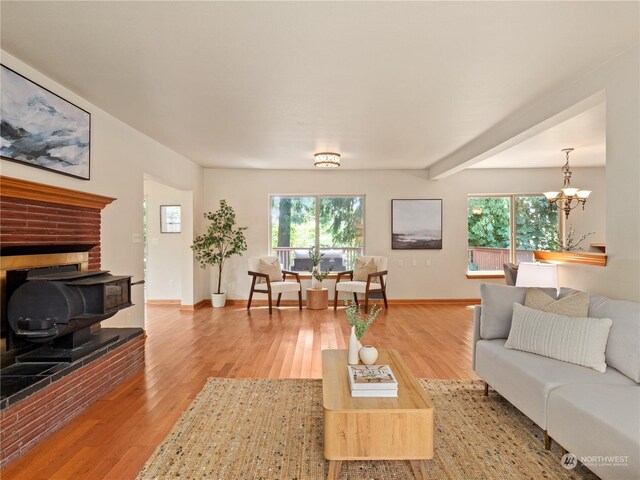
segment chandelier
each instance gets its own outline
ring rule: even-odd
[[[571,187],[570,181],[572,173],[569,164],[569,155],[573,148],[567,148],[562,150],[566,156],[566,164],[562,167],[563,179],[563,186],[560,192],[556,191],[544,192],[545,196],[549,202],[550,206],[557,202],[559,208],[563,210],[567,219],[571,210],[582,204],[582,210],[591,192],[590,190],[582,190],[578,188]]]
[[[326,152],[321,152],[314,155],[315,160],[314,165],[319,168],[336,168],[340,166],[340,154],[336,153]]]

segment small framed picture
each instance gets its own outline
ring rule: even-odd
[[[161,233],[181,233],[181,205],[160,205]]]
[[[392,249],[397,250],[405,249],[409,250],[422,249],[442,249],[442,199],[392,199]]]

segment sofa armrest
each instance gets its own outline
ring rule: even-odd
[[[474,305],[473,330],[473,334],[472,357],[472,367],[475,372],[476,354],[476,345],[480,338],[481,313],[482,309],[482,305]]]

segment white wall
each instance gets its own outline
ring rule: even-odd
[[[411,299],[478,298],[480,280],[466,279],[467,237],[467,195],[471,193],[537,193],[559,187],[563,178],[559,169],[468,170],[438,181],[428,181],[426,171],[318,171],[205,169],[205,204],[208,209],[214,208],[220,199],[227,199],[236,211],[238,224],[247,227],[248,252],[244,258],[234,258],[228,265],[224,281],[227,285],[230,298],[247,298],[250,285],[247,270],[246,256],[266,254],[269,246],[269,194],[366,194],[366,253],[389,256],[388,294],[390,298]],[[406,251],[391,250],[391,198],[443,198],[443,249]],[[575,222],[577,232],[597,231],[588,241],[604,241],[605,209],[605,173],[603,168],[574,169],[574,178],[577,184],[588,186],[594,191],[585,210],[571,213],[570,220]],[[418,267],[411,267],[411,259],[416,259]],[[404,259],[404,268],[397,265],[400,259]],[[424,266],[427,259],[431,261],[431,267]],[[573,286],[580,289],[581,283],[577,282]]]
[[[144,180],[144,192],[147,208],[147,252],[146,275],[146,300],[180,300],[182,296],[182,287],[181,283],[182,267],[181,249],[183,248],[183,236],[188,234],[188,231],[177,233],[162,233],[160,226],[160,205],[183,205],[183,192],[151,180]]]
[[[139,132],[5,52],[1,52],[2,63],[91,113],[91,181],[85,181],[6,161],[1,161],[2,175],[115,197],[116,201],[103,209],[101,238],[102,258],[102,268],[117,274],[132,274],[134,282],[143,278],[143,217],[142,213],[144,172],[150,172],[160,182],[178,189],[193,192],[191,208],[196,212],[202,212],[202,168],[180,155]],[[104,326],[144,326],[144,311],[143,288],[134,286],[132,295],[135,306],[121,312],[115,317],[103,323]],[[204,289],[202,285],[206,280],[191,258],[183,260],[183,270],[190,276],[191,286],[196,291],[195,296]],[[195,303],[193,292],[189,304]]]

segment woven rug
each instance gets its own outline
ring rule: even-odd
[[[329,463],[323,458],[322,411],[322,380],[227,379],[211,378],[165,439],[157,448],[139,474],[138,480],[163,479],[177,479],[318,480],[326,478]],[[435,403],[434,459],[425,462],[428,478],[440,480],[575,479],[598,479],[582,466],[570,471],[561,467],[559,446],[547,452],[543,446],[544,432],[516,409],[494,392],[488,397],[483,396],[481,382],[463,381],[420,380]],[[343,462],[340,479],[406,480],[414,478],[408,462],[398,461],[359,462]]]

